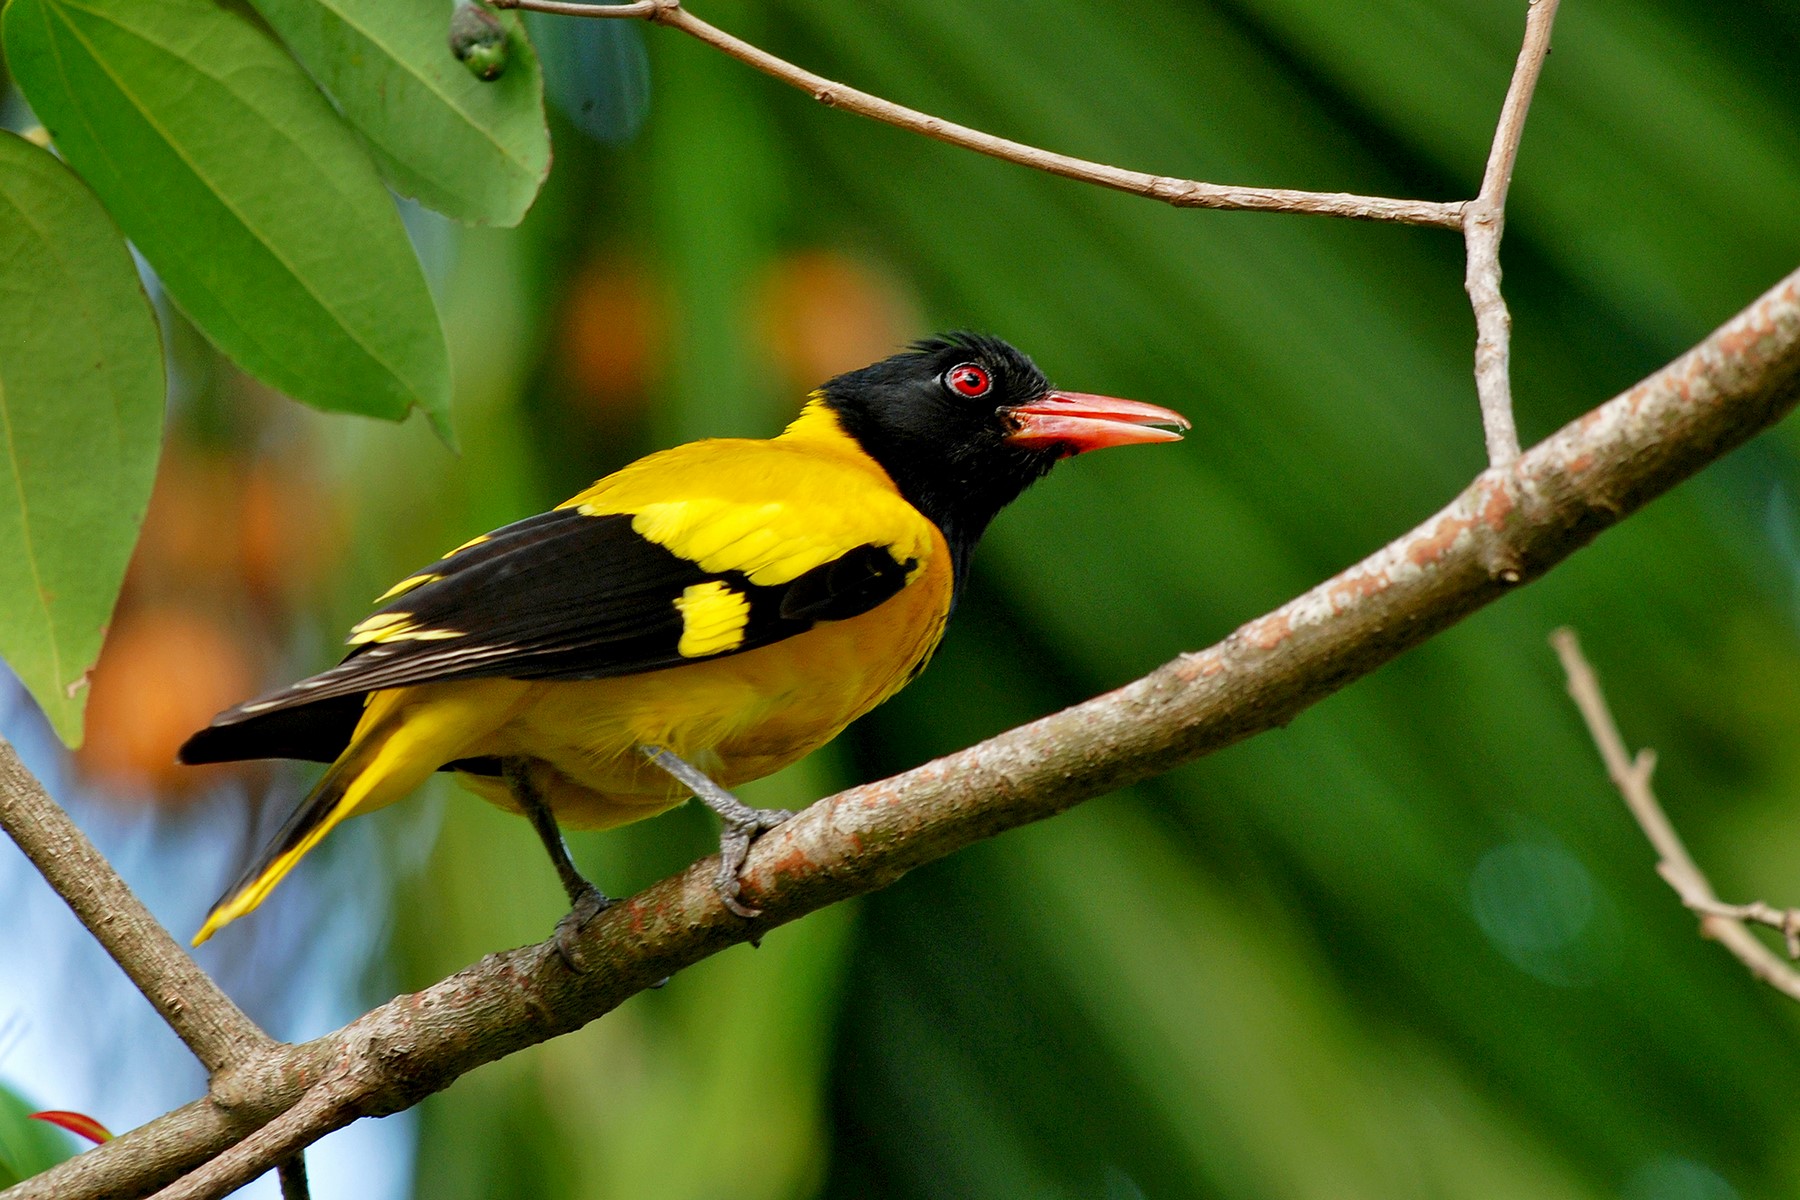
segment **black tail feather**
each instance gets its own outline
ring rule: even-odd
[[[364,695],[348,695],[278,710],[225,723],[216,723],[192,735],[178,751],[178,760],[188,765],[258,759],[293,759],[322,762],[334,762],[344,751],[364,710]]]

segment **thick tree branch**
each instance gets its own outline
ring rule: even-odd
[[[212,1075],[274,1044],[163,929],[93,845],[22,764],[12,746],[0,738],[0,824],[91,933]]]
[[[1505,204],[1529,107],[1550,45],[1551,29],[1561,0],[1530,0],[1525,37],[1505,100],[1478,196],[1464,207],[1462,224],[1467,254],[1465,283],[1476,321],[1475,376],[1490,465],[1504,468],[1519,455],[1510,386],[1510,341],[1511,319],[1501,291],[1500,245],[1504,227]]]
[[[1275,211],[1461,229],[1463,204],[1283,189],[1227,186],[1133,171],[1049,151],[951,122],[836,82],[777,57],[694,16],[674,0],[646,0],[622,5],[598,5],[542,0],[490,0],[496,8],[526,10],[573,17],[641,19],[674,28],[770,76],[808,93],[818,102],[997,158],[1067,178],[1162,201],[1174,206],[1251,211]]]
[[[1205,651],[1182,656],[1132,684],[896,777],[827,797],[757,842],[744,872],[745,895],[764,915],[744,921],[725,910],[712,883],[717,862],[708,859],[608,910],[585,927],[579,947],[589,972],[576,976],[563,964],[553,941],[496,954],[416,994],[398,997],[339,1031],[301,1047],[278,1047],[228,1073],[209,1100],[192,1104],[14,1188],[3,1200],[141,1195],[210,1159],[304,1100],[316,1119],[297,1140],[291,1119],[234,1161],[226,1183],[272,1165],[310,1139],[355,1117],[402,1110],[483,1063],[582,1026],[677,970],[834,902],[885,886],[912,869],[981,839],[1060,811],[1272,728],[1561,561],[1605,529],[1781,418],[1800,400],[1800,276],[1799,270],[1681,358],[1532,449],[1505,470],[1487,470],[1442,511],[1388,546]],[[210,1187],[179,1193],[193,1198],[223,1194]]]
[[[1568,690],[1585,720],[1610,777],[1659,858],[1657,869],[1685,906],[1700,916],[1701,934],[1718,941],[1748,968],[1752,975],[1794,999],[1800,1000],[1800,974],[1754,936],[1743,922],[1750,921],[1771,925],[1782,932],[1794,957],[1800,956],[1800,912],[1777,910],[1761,902],[1733,906],[1720,901],[1707,877],[1694,861],[1650,787],[1656,755],[1646,748],[1633,757],[1627,750],[1593,670],[1582,654],[1574,632],[1559,628],[1550,638],[1568,677]]]

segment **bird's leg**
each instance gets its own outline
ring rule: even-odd
[[[750,847],[758,835],[789,820],[794,814],[788,810],[759,809],[744,804],[700,770],[681,758],[662,748],[645,745],[638,749],[653,763],[693,792],[694,796],[718,815],[723,823],[720,841],[721,864],[715,880],[715,887],[726,907],[738,915],[747,918],[758,916],[762,910],[744,904],[740,899],[740,874]]]
[[[575,940],[587,923],[613,903],[574,867],[553,814],[530,776],[530,761],[522,758],[502,759],[502,773],[522,812],[531,823],[549,855],[571,904],[571,910],[557,925],[555,936],[559,955],[570,969],[579,972],[586,970],[575,947]]]

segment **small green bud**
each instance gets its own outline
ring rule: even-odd
[[[450,22],[448,40],[451,52],[477,79],[490,82],[500,77],[506,68],[508,56],[507,31],[494,14],[478,4],[465,0],[455,8]]]

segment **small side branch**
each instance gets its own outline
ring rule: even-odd
[[[1476,321],[1475,377],[1490,465],[1498,468],[1508,466],[1520,453],[1510,389],[1510,315],[1502,295],[1499,250],[1504,228],[1505,204],[1526,118],[1550,43],[1551,28],[1561,0],[1531,0],[1525,37],[1496,130],[1479,195],[1464,207],[1462,226],[1467,254],[1465,283]]]
[[[351,1122],[362,1113],[349,1105],[356,1089],[345,1076],[337,1075],[322,1081],[306,1092],[294,1106],[213,1159],[152,1196],[150,1200],[215,1200],[225,1197],[265,1173],[272,1163],[278,1164],[284,1200],[307,1200],[308,1192],[301,1155],[304,1147],[326,1134]],[[298,1192],[288,1190],[297,1182]]]
[[[495,7],[586,18],[639,19],[672,27],[766,74],[811,95],[818,102],[1019,165],[1183,207],[1298,213],[1456,229],[1463,228],[1463,204],[1284,189],[1228,186],[1133,171],[1053,152],[987,133],[915,110],[813,73],[738,38],[693,15],[674,0],[646,0],[620,5],[594,5],[553,0],[490,0]]]
[[[304,1153],[300,1152],[281,1163],[278,1169],[278,1175],[282,1200],[311,1200],[309,1183],[305,1164]]]
[[[90,932],[212,1075],[274,1044],[271,1039],[238,1008],[153,917],[95,847],[24,766],[11,745],[0,738],[0,824]]]
[[[1768,925],[1782,932],[1791,956],[1800,958],[1800,912],[1779,910],[1761,902],[1737,906],[1722,902],[1678,835],[1652,790],[1651,781],[1656,759],[1653,750],[1645,749],[1632,756],[1627,750],[1595,674],[1582,653],[1573,630],[1559,628],[1550,637],[1567,675],[1569,692],[1581,712],[1611,778],[1659,858],[1657,869],[1685,906],[1699,915],[1702,934],[1721,943],[1759,979],[1794,999],[1800,1000],[1800,975],[1746,928],[1746,922]]]

